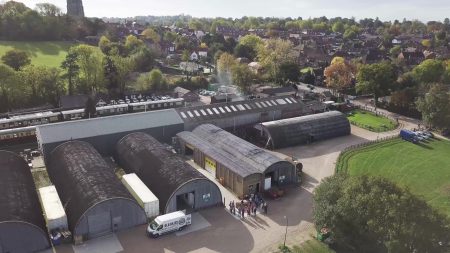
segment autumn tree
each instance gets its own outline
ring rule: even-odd
[[[296,58],[293,48],[293,44],[289,41],[280,39],[269,39],[265,44],[258,47],[258,58],[263,68],[267,70],[269,75],[271,79],[279,83],[284,81],[276,78],[280,76],[280,66],[284,63],[291,63],[295,62]]]
[[[332,61],[330,65],[324,71],[324,75],[326,79],[326,83],[327,87],[339,93],[351,87],[356,73],[356,67],[352,64],[341,57],[335,57]]]
[[[8,51],[1,57],[1,61],[5,64],[11,67],[17,71],[18,70],[22,67],[23,67],[30,64],[31,60],[29,56],[26,52],[17,49],[13,49]]]
[[[252,72],[246,64],[236,64],[231,68],[232,74],[232,82],[233,84],[238,86],[243,92],[248,93],[253,79],[253,74]]]
[[[154,43],[159,43],[161,41],[161,37],[160,36],[155,30],[151,28],[147,28],[142,32],[142,36],[147,40],[152,41]]]
[[[234,56],[228,53],[222,53],[220,57],[217,62],[218,77],[221,82],[228,85],[232,84],[233,79],[232,74],[233,67],[237,64],[237,62]]]

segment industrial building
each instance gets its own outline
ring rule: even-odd
[[[183,131],[184,127],[183,122],[174,109],[163,110],[139,113],[121,115],[60,123],[38,126],[36,130],[39,147],[46,160],[51,151],[61,144],[68,141],[75,140],[79,140],[87,142],[94,146],[95,149],[103,155],[113,155],[116,143],[123,137],[132,132],[140,131],[150,134],[162,142],[170,142],[172,137],[177,133]]]
[[[47,167],[49,175],[57,190],[67,214],[69,228],[73,234],[75,242],[79,242],[129,228],[146,223],[146,215],[144,209],[138,204],[116,176],[113,169],[109,166],[98,152],[88,143],[80,141],[71,141],[63,144],[58,147],[51,153],[48,167]]]
[[[181,157],[172,152],[150,135],[140,132],[127,135],[117,145],[117,160],[127,173],[136,173],[139,177],[158,198],[161,213],[167,213],[185,209],[190,210],[195,210],[217,205],[222,203],[222,198],[221,193],[217,185],[184,161]]]
[[[269,152],[254,145],[220,128],[211,124],[205,124],[197,127],[191,132],[182,132],[177,135],[180,145],[181,152],[186,155],[193,155],[194,161],[213,175],[224,185],[233,191],[237,196],[241,197],[245,195],[270,189],[272,186],[283,186],[298,182],[298,177],[295,165],[288,161],[282,159]]]
[[[262,123],[255,126],[260,132],[267,148],[276,149],[293,146],[336,137],[348,135],[351,133],[351,128],[350,123],[345,114],[337,111],[331,111],[323,113],[287,119]]]
[[[0,198],[0,252],[4,252],[25,253],[42,251],[50,247],[50,243],[48,237],[44,219],[33,179],[29,168],[25,160],[19,156],[13,153],[5,151],[0,151],[0,187],[1,191]]]
[[[179,108],[176,109],[184,123],[186,131],[191,131],[196,127],[202,124],[213,124],[223,129],[228,129],[235,130],[240,127],[248,126],[252,127],[253,125],[258,123],[294,117],[314,113],[325,111],[325,106],[321,103],[314,103],[306,104],[291,96],[276,96],[278,97],[260,98],[256,99],[223,103],[199,106]]]

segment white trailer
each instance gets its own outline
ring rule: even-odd
[[[170,232],[183,230],[186,226],[191,225],[191,214],[188,214],[184,211],[177,211],[156,217],[148,226],[147,229],[147,235],[156,238],[163,234],[170,233]]]
[[[148,218],[152,218],[159,215],[159,200],[148,188],[139,178],[135,173],[130,174],[122,176],[122,182],[139,204],[143,207]]]
[[[44,217],[46,221],[49,232],[58,229],[62,231],[68,231],[68,223],[66,214],[58,194],[56,189],[53,185],[51,186],[43,187],[39,189],[39,197],[42,208],[44,213]]]

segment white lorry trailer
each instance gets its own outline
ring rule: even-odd
[[[159,200],[148,188],[139,178],[135,173],[131,173],[123,176],[122,178],[122,182],[131,194],[142,207],[144,208],[147,218],[151,218],[155,217],[159,215]]]
[[[148,226],[147,229],[147,235],[155,238],[161,235],[175,231],[179,231],[184,229],[187,226],[191,224],[191,214],[186,214],[185,211],[177,211],[156,217]]]
[[[68,223],[66,214],[57,192],[55,186],[51,185],[52,186],[43,187],[39,189],[38,194],[44,214],[45,219],[47,224],[47,227],[50,232],[54,230],[62,230],[60,231],[68,230]]]

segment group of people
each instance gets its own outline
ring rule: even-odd
[[[249,198],[239,201],[241,202],[230,201],[229,205],[230,211],[233,215],[237,215],[236,214],[242,218],[246,218],[245,217],[246,212],[248,217],[251,215],[256,216],[257,208],[262,209],[262,210],[266,215],[268,207],[267,203],[262,198],[255,194],[252,194]]]

